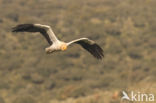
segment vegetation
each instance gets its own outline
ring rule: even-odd
[[[155,8],[156,0],[0,0],[0,79],[0,103],[120,103],[120,91],[125,90],[129,91],[131,90],[150,93],[156,91],[156,52],[155,54],[156,46],[156,28],[156,6]],[[70,49],[64,52],[60,52],[48,55],[45,53],[44,48],[48,47],[48,44],[41,35],[26,33],[12,33],[10,28],[22,23],[38,23],[50,25],[60,40],[69,41],[81,37],[88,37],[96,41],[104,49],[105,57],[101,62],[97,60],[84,50],[78,46],[69,47]]]

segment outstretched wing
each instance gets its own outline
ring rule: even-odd
[[[87,38],[79,38],[81,39],[77,39],[72,41],[67,44],[69,45],[75,43],[80,45],[89,52],[96,58],[98,59],[102,59],[104,57],[103,50],[100,46],[93,41]]]
[[[38,24],[21,24],[17,25],[17,26],[13,28],[12,32],[40,32],[46,39],[50,45],[57,40],[58,40],[50,27],[50,26]]]

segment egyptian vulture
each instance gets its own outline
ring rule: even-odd
[[[94,57],[98,59],[102,59],[104,56],[102,48],[92,40],[91,40],[87,38],[81,38],[71,41],[67,43],[64,42],[59,40],[58,39],[55,35],[50,26],[46,25],[36,24],[21,24],[17,25],[17,26],[13,28],[12,32],[40,32],[45,38],[49,44],[50,46],[46,48],[45,49],[46,53],[52,53],[56,51],[62,51],[66,50],[69,45],[74,44],[78,44],[80,45],[94,56]]]

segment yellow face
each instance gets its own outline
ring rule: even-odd
[[[64,51],[67,49],[67,45],[65,44],[64,43],[61,47],[61,50]]]

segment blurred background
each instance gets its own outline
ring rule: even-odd
[[[156,93],[156,34],[156,0],[0,0],[0,103],[120,103],[121,91],[134,91],[144,93]],[[44,49],[49,46],[45,39],[38,33],[12,33],[10,28],[22,23],[38,23],[50,25],[58,38],[64,41],[68,41],[82,37],[87,37],[95,41],[104,49],[105,57],[102,61],[97,60],[94,58],[87,52],[78,45],[69,47],[69,50],[48,55],[45,53]]]

